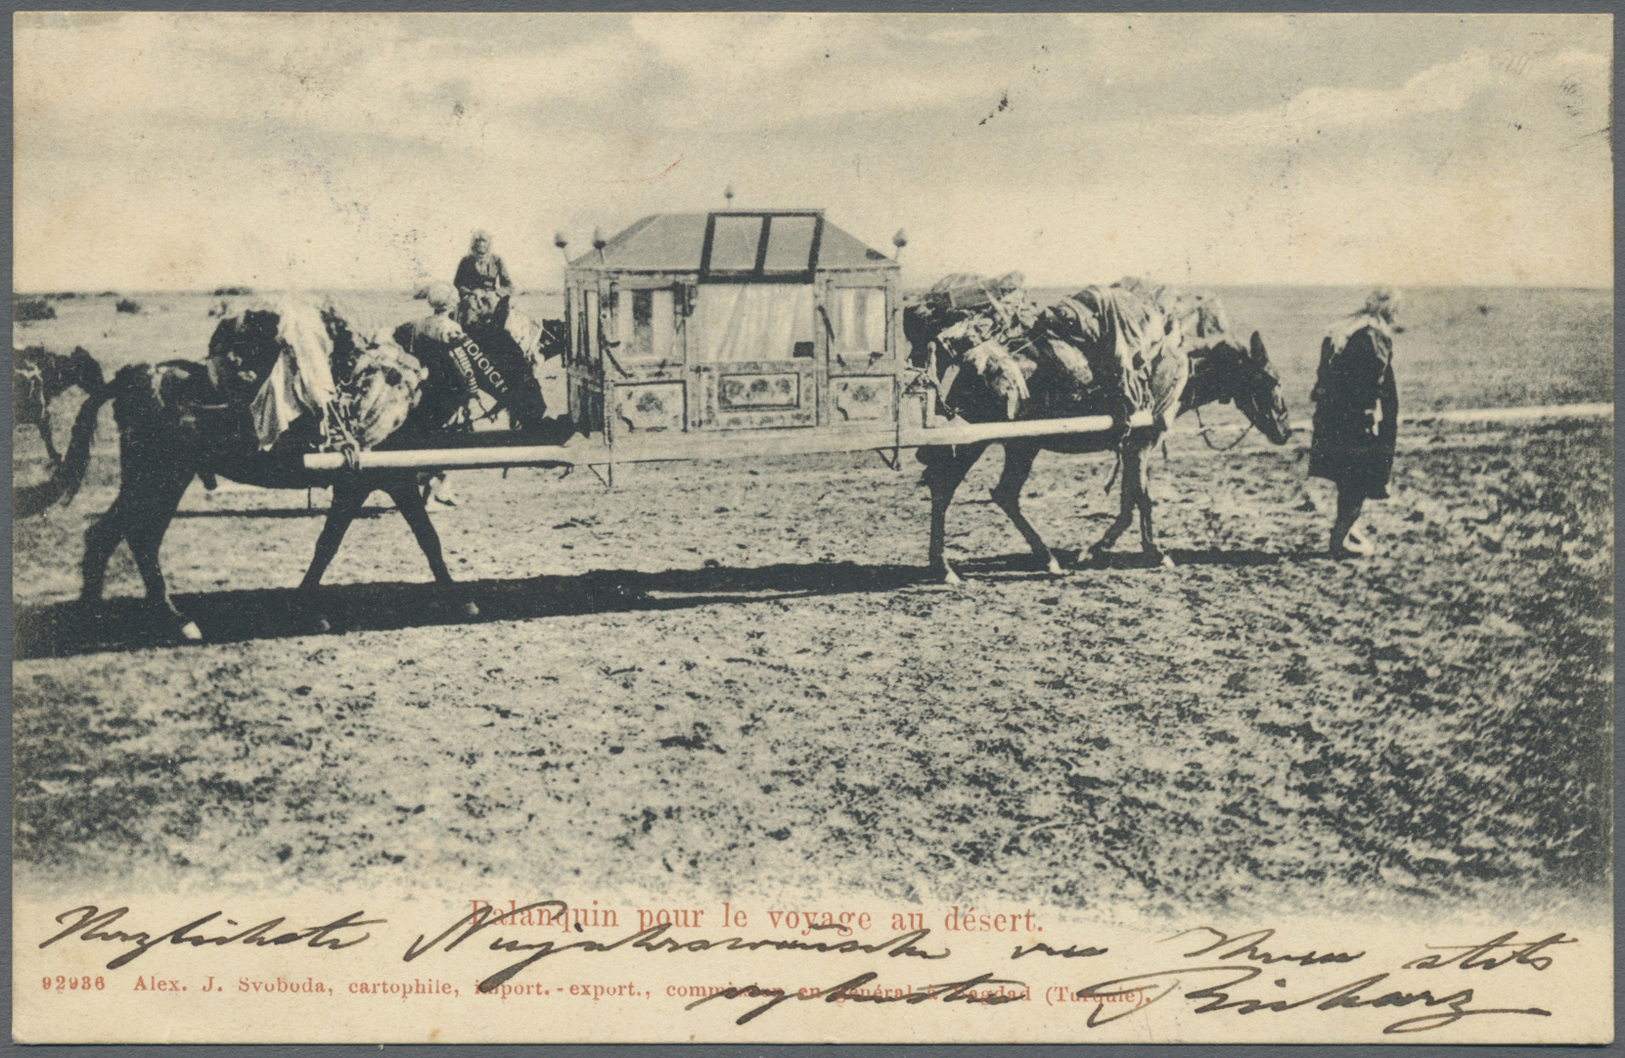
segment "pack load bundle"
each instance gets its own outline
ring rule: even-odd
[[[1064,342],[1082,349],[1104,394],[1121,403],[1111,414],[1149,411],[1155,418],[1170,422],[1189,372],[1190,353],[1211,346],[1229,330],[1223,307],[1214,296],[1157,285],[1130,277],[1106,287],[1090,286],[1046,309],[1044,327],[1053,344]]]
[[[221,319],[210,341],[209,356],[216,384],[228,404],[247,406],[259,449],[310,449],[324,451],[360,450],[373,447],[400,427],[417,402],[426,373],[422,363],[399,348],[392,339],[357,323],[358,315],[325,298],[319,301],[289,296],[257,301]]]
[[[1023,274],[1013,271],[995,279],[980,275],[954,274],[943,278],[904,310],[904,329],[911,346],[913,363],[929,369],[936,380],[940,400],[951,411],[951,393],[965,368],[1005,404],[1007,415],[1014,419],[1021,401],[1030,397],[1026,382],[1036,365],[1031,356],[1030,332],[1038,318],[1038,310],[1026,290]]]
[[[1220,300],[1211,293],[1197,292],[1156,284],[1142,277],[1126,277],[1116,282],[1113,287],[1136,292],[1148,297],[1163,314],[1167,323],[1167,333],[1180,336],[1177,345],[1187,350],[1210,347],[1216,339],[1228,336],[1230,329],[1229,319]]]

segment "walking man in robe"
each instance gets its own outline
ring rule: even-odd
[[[1372,554],[1374,547],[1355,527],[1366,499],[1387,499],[1397,440],[1398,399],[1393,366],[1392,328],[1398,309],[1398,298],[1391,290],[1377,289],[1368,298],[1361,310],[1335,323],[1323,340],[1317,381],[1310,398],[1316,403],[1308,474],[1334,482],[1338,489],[1337,511],[1331,531],[1329,551],[1333,558],[1343,559]]]

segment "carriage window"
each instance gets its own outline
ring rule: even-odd
[[[690,325],[690,355],[698,361],[714,363],[752,361],[788,360],[812,350],[814,328],[813,287],[805,284],[714,284],[701,286]]]
[[[813,216],[781,216],[768,218],[767,248],[763,268],[766,273],[804,272],[809,266],[809,260],[817,218]]]
[[[816,270],[823,220],[821,213],[814,211],[709,214],[701,258],[701,281],[706,282],[811,282]]]
[[[588,318],[590,313],[587,304],[587,296],[586,291],[581,291],[576,305],[575,318],[575,348],[578,359],[582,362],[590,361],[592,353],[588,328]]]
[[[887,348],[886,290],[882,288],[860,288],[832,288],[827,302],[831,352],[885,352]]]
[[[716,216],[711,246],[710,269],[721,272],[750,272],[755,271],[762,226],[762,217],[748,216]]]
[[[564,300],[564,311],[565,315],[563,335],[565,344],[563,355],[566,362],[572,362],[575,358],[572,347],[574,343],[572,339],[575,333],[575,320],[577,316],[574,297],[567,291]]]
[[[622,290],[617,291],[616,309],[618,328],[623,344],[620,351],[622,356],[632,359],[664,361],[670,358],[673,346],[674,326],[674,297],[671,289],[643,290]]]
[[[584,360],[595,361],[598,353],[596,345],[597,333],[598,291],[589,289],[583,291],[583,308],[580,329],[582,355]]]

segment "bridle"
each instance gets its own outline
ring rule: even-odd
[[[1255,365],[1249,352],[1227,342],[1224,347],[1236,357],[1236,368],[1244,385],[1240,385],[1227,397],[1216,397],[1211,399],[1234,402],[1247,419],[1246,424],[1235,438],[1223,445],[1215,444],[1211,436],[1213,429],[1204,423],[1200,411],[1201,404],[1192,400],[1192,410],[1196,415],[1200,435],[1208,449],[1218,452],[1227,452],[1238,446],[1255,427],[1255,417],[1264,413],[1258,408],[1256,390],[1263,387],[1251,384],[1257,379],[1268,379],[1277,384],[1280,377],[1267,365]],[[1248,408],[1241,407],[1244,399],[1251,407],[1252,414],[1247,414]],[[1214,356],[1217,350],[1210,350],[1207,355]]]
[[[1250,418],[1239,434],[1226,445],[1215,445],[1211,439],[1212,428],[1206,426],[1201,417],[1200,408],[1196,406],[1195,411],[1199,428],[1198,432],[1207,447],[1211,450],[1222,453],[1230,451],[1239,445],[1254,428]]]

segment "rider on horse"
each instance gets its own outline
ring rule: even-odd
[[[540,329],[521,313],[511,311],[510,301],[514,288],[503,260],[491,251],[491,234],[483,230],[474,232],[470,253],[460,261],[454,281],[460,300],[455,319],[471,340],[463,347],[482,389],[496,397],[514,427],[565,438],[572,431],[567,422],[545,419],[546,403],[530,362]]]
[[[465,326],[495,318],[503,304],[513,294],[513,285],[502,259],[491,251],[491,234],[480,229],[473,234],[470,253],[459,264],[454,281],[460,300],[458,322]]]

